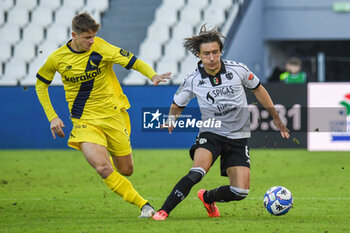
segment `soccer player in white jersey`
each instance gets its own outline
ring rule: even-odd
[[[203,25],[198,36],[185,39],[184,47],[201,59],[195,71],[188,75],[174,96],[169,115],[171,119],[166,124],[170,133],[173,129],[174,122],[192,98],[196,97],[199,105],[203,121],[214,118],[216,122],[221,120],[221,127],[201,128],[196,141],[190,150],[190,155],[193,161],[193,165],[189,172],[176,184],[160,209],[153,217],[154,220],[165,220],[173,209],[188,195],[192,187],[202,179],[220,155],[221,175],[229,177],[229,185],[220,186],[210,190],[200,189],[197,194],[207,211],[209,217],[219,217],[220,213],[214,202],[226,202],[243,200],[248,195],[250,186],[250,165],[249,148],[246,141],[250,136],[250,123],[248,107],[244,87],[250,89],[255,95],[257,99],[273,118],[273,122],[279,130],[283,138],[289,138],[289,131],[282,122],[267,91],[260,83],[259,79],[243,64],[233,61],[222,61],[221,57],[223,49],[222,36],[216,29],[209,30]]]
[[[73,125],[68,141],[68,146],[81,151],[89,164],[93,167],[112,191],[119,195],[126,201],[138,207],[141,211],[140,217],[151,217],[155,211],[151,205],[137,192],[129,180],[125,176],[130,176],[133,172],[133,165],[132,150],[130,142],[130,122],[127,110],[130,106],[128,99],[124,94],[112,67],[117,64],[128,69],[134,69],[150,79],[156,85],[170,78],[170,73],[159,75],[148,65],[129,52],[110,44],[96,35],[100,27],[88,13],[81,13],[72,19],[72,39],[52,53],[37,73],[36,92],[50,123],[50,127],[54,139],[56,134],[61,137],[65,137],[64,124],[54,110],[49,97],[48,88],[57,71],[61,75]]]

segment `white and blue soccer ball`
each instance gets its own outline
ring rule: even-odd
[[[291,193],[287,188],[280,186],[275,186],[267,190],[267,191],[264,196],[264,206],[270,214],[275,215],[283,215],[287,213],[291,208],[293,204],[293,198]]]

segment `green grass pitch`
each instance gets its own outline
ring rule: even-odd
[[[46,232],[78,232],[82,233],[109,232],[196,232],[296,232],[319,233],[350,232],[350,152],[308,152],[304,150],[265,150],[251,149],[251,164],[252,168],[250,193],[246,199],[240,202],[218,203],[222,217],[214,219],[207,217],[206,211],[196,196],[197,190],[201,188],[211,189],[220,185],[228,185],[228,179],[219,176],[219,163],[217,162],[201,182],[194,187],[188,197],[174,210],[166,221],[158,222],[148,219],[138,219],[139,210],[134,206],[124,202],[119,196],[111,192],[85,160],[79,151],[67,150],[0,150],[0,232],[29,232],[33,233]],[[192,163],[186,150],[134,150],[134,158],[135,172],[130,178],[135,188],[158,209],[178,180],[189,171]],[[262,199],[266,190],[275,185],[282,185],[291,190],[294,198],[294,207],[284,216],[272,216],[263,207]]]

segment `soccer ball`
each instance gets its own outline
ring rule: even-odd
[[[291,193],[287,188],[280,186],[275,186],[267,190],[267,191],[264,196],[264,206],[270,214],[275,215],[283,215],[287,213],[289,211],[293,204],[293,198]]]

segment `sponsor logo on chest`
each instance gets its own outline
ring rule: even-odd
[[[97,69],[92,71],[86,72],[83,74],[71,77],[64,75],[64,78],[66,81],[75,83],[84,82],[92,79],[97,77],[97,76],[101,74],[101,68],[99,68]]]

